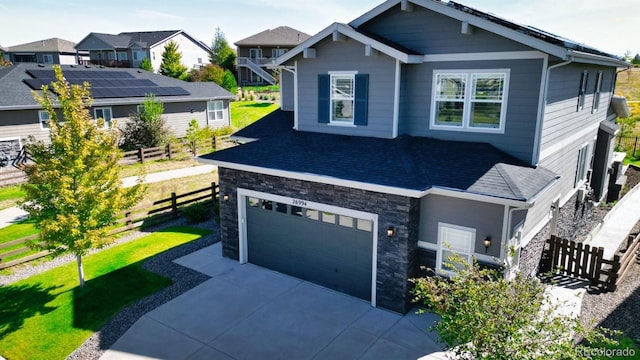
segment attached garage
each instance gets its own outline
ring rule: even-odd
[[[323,204],[242,189],[238,189],[238,198],[240,233],[240,261],[254,264],[280,272],[330,288],[371,302],[375,307],[375,287],[377,230],[377,215]]]

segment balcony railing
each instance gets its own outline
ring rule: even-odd
[[[243,66],[241,65],[246,65],[250,61],[260,66],[265,66],[269,64],[271,64],[275,62],[275,58],[258,58],[242,57],[238,57],[237,60],[237,64]]]
[[[108,67],[126,68],[130,68],[131,64],[129,60],[112,60],[94,59],[90,59],[90,64],[96,65],[100,65]]]

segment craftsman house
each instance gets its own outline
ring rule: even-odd
[[[153,94],[164,106],[164,119],[175,136],[179,137],[184,136],[190,120],[195,118],[201,127],[209,126],[213,128],[230,125],[229,101],[235,96],[212,82],[191,83],[137,69],[116,69],[84,65],[82,66],[62,66],[64,76],[71,84],[81,84],[85,81],[90,82],[93,105],[90,111],[94,118],[104,118],[108,126],[115,119],[120,127],[127,122],[130,115],[136,112],[147,94]],[[33,98],[32,90],[40,91],[42,85],[49,84],[55,79],[51,65],[28,64],[24,63],[4,68],[0,67],[0,150],[13,160],[28,136],[32,136],[37,140],[49,141],[49,132],[47,123],[49,116]]]
[[[236,135],[246,144],[204,156],[201,161],[219,165],[221,226],[224,255],[299,277],[370,301],[372,305],[404,313],[410,308],[409,279],[419,274],[423,264],[446,274],[452,270],[445,265],[451,255],[505,267],[506,277],[517,271],[536,271],[519,254],[542,228],[555,221],[559,206],[603,197],[607,190],[608,171],[616,128],[616,113],[610,108],[617,68],[629,66],[617,57],[529,26],[520,25],[457,3],[428,0],[388,0],[348,24],[335,23],[276,59],[282,70],[282,109]]]
[[[189,69],[198,69],[209,63],[210,47],[181,30],[163,31],[125,32],[116,35],[99,33],[90,33],[74,47],[79,51],[85,51],[89,53],[91,64],[102,65],[110,67],[139,68],[142,61],[146,58],[150,59],[154,70],[158,71],[160,66],[165,45],[171,41],[178,43],[178,49],[182,56],[182,63]]]
[[[0,49],[4,54],[5,59],[15,64],[22,63],[57,64],[68,65],[82,64],[88,57],[88,52],[76,52],[75,43],[67,40],[56,38],[49,38],[51,39],[40,40],[28,43],[12,46],[5,49]]]
[[[237,48],[237,74],[238,82],[241,86],[248,85],[255,85],[276,84],[276,71],[269,67],[274,64],[276,58],[284,54],[310,37],[308,34],[286,26],[281,26],[276,28],[263,31],[233,43]]]

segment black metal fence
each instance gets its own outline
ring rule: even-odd
[[[616,140],[616,151],[623,151],[627,153],[627,156],[636,158],[640,157],[640,136],[623,136],[619,135]]]

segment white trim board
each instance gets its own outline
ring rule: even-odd
[[[534,59],[543,59],[547,57],[547,55],[539,51],[506,51],[504,52],[489,52],[467,53],[436,54],[430,55],[424,55],[424,62],[441,62],[464,61],[476,61],[499,60],[511,60]]]
[[[247,228],[246,217],[246,197],[253,197],[285,204],[292,204],[298,206],[303,202],[305,208],[312,208],[316,210],[323,211],[355,218],[369,220],[373,222],[372,235],[372,247],[371,292],[371,305],[376,308],[376,297],[377,289],[376,285],[377,277],[377,256],[378,234],[378,215],[376,214],[309,201],[304,199],[298,199],[242,188],[237,188],[239,240],[239,263],[243,264],[248,262]]]

